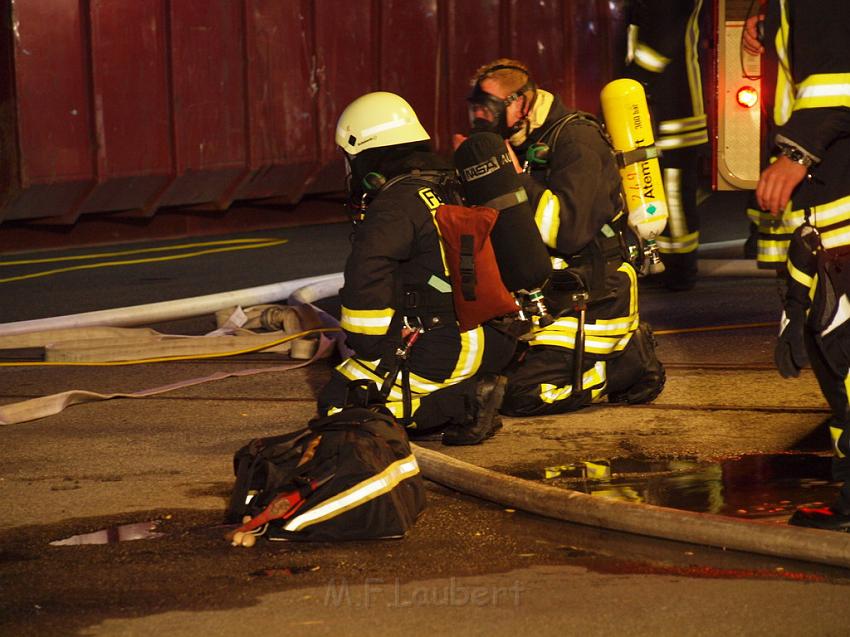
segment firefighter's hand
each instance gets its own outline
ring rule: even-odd
[[[457,149],[468,137],[464,135],[460,134],[454,134],[452,138],[452,144],[453,150],[457,150]]]
[[[807,168],[782,155],[778,159],[761,173],[756,190],[756,198],[760,207],[775,216],[780,215],[784,210],[794,190],[806,176]]]
[[[751,55],[760,55],[764,52],[764,48],[758,37],[759,24],[764,20],[764,15],[755,15],[749,17],[746,22],[743,33],[743,47],[745,51]]]

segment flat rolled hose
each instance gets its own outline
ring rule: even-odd
[[[548,486],[479,467],[413,444],[413,450],[423,477],[463,493],[486,499],[501,505],[565,521],[660,538],[850,568],[850,533],[777,525],[754,521],[744,521],[718,515],[699,513],[597,497],[570,490]]]

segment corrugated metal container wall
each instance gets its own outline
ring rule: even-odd
[[[412,104],[440,150],[447,151],[451,134],[466,129],[465,98],[470,77],[478,66],[502,55],[527,61],[541,85],[561,94],[570,105],[597,112],[599,92],[623,57],[625,0],[172,0],[14,0],[1,8],[4,31],[0,49],[3,71],[0,81],[0,222],[20,219],[69,225],[86,213],[123,211],[122,215],[150,216],[165,205],[224,209],[234,200],[274,197],[293,204],[339,170],[339,157],[333,146],[334,123],[342,108],[358,95],[373,90],[397,91]]]

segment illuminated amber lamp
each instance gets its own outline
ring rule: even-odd
[[[736,95],[736,100],[739,105],[746,108],[750,108],[756,105],[758,101],[758,91],[754,88],[750,86],[744,86],[739,88]]]

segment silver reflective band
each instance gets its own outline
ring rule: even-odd
[[[327,500],[309,511],[290,520],[283,528],[288,531],[296,531],[311,525],[333,517],[388,492],[405,479],[419,473],[419,467],[413,454],[390,465],[382,472]]]

